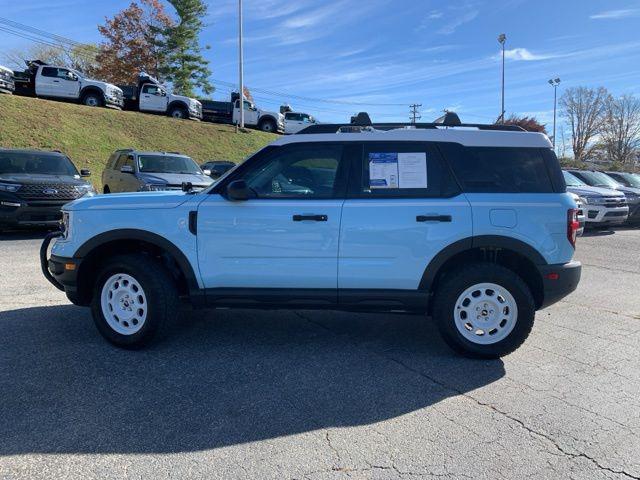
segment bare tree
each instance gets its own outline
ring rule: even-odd
[[[631,95],[624,95],[616,98],[610,95],[606,100],[605,104],[604,121],[602,127],[602,143],[609,160],[623,164],[633,164],[637,150],[640,146],[640,100]]]
[[[64,66],[77,70],[88,75],[92,74],[95,70],[96,66],[96,57],[98,53],[98,48],[94,45],[79,45],[71,48],[34,44],[27,48],[11,50],[2,54],[2,58],[7,65],[17,70],[24,69],[26,66],[25,62],[31,60],[39,60],[53,65]]]
[[[561,112],[571,129],[572,143],[574,158],[578,161],[583,161],[589,158],[594,147],[593,141],[600,132],[603,121],[606,100],[609,95],[606,89],[602,87],[595,89],[583,87],[566,89],[560,100]]]

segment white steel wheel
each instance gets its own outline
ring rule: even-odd
[[[186,118],[185,112],[183,110],[179,109],[176,109],[172,111],[171,116],[176,119],[182,119]]]
[[[130,275],[122,273],[118,273],[109,277],[103,285],[101,293],[101,308],[104,318],[109,326],[116,332],[123,335],[132,335],[140,331],[146,321],[148,309],[146,295],[140,284],[135,278]]]
[[[467,340],[475,344],[488,345],[499,342],[507,337],[515,327],[518,316],[517,304],[513,296],[505,287],[492,283],[479,283],[468,288],[460,295],[455,303],[454,310],[455,325],[459,333]]]

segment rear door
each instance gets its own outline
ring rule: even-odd
[[[57,96],[57,92],[59,91],[59,86],[60,80],[58,77],[58,69],[55,67],[49,67],[45,66],[40,68],[40,70],[36,77],[36,95],[41,96]]]
[[[229,180],[244,179],[257,197],[246,201],[230,201],[218,194],[210,194],[198,207],[198,255],[200,272],[206,289],[230,288],[277,289],[289,289],[292,295],[304,289],[320,290],[334,304],[336,299],[338,245],[340,230],[341,213],[349,164],[348,152],[340,143],[293,144],[271,148],[247,161]]]
[[[349,196],[343,208],[340,242],[338,286],[341,303],[349,303],[362,292],[377,290],[418,290],[426,267],[441,250],[459,240],[472,237],[471,209],[467,198],[462,194],[434,144],[419,142],[364,142],[359,162],[351,177]]]

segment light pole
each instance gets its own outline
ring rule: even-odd
[[[503,33],[499,35],[498,40],[502,47],[502,75],[501,98],[501,106],[500,123],[504,124],[505,108],[504,103],[505,105],[505,49],[506,35]]]
[[[557,78],[548,80],[548,82],[554,89],[554,99],[553,122],[553,132],[552,143],[555,152],[556,140],[556,122],[557,100],[557,88],[561,82],[560,78]]]
[[[244,129],[245,124],[244,119],[244,90],[243,67],[243,21],[242,16],[243,12],[242,5],[242,0],[238,0],[239,16],[239,99],[240,121],[240,128]]]

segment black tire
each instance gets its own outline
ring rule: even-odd
[[[527,338],[533,326],[535,315],[535,304],[533,296],[527,285],[519,275],[505,267],[496,264],[485,262],[477,262],[445,274],[435,293],[433,301],[433,318],[445,342],[455,351],[466,356],[476,358],[497,358],[508,354],[516,350]],[[488,344],[474,343],[463,336],[456,326],[454,311],[459,297],[468,288],[480,283],[492,283],[500,286],[508,291],[516,302],[518,314],[513,329],[506,337],[496,343]]]
[[[186,109],[182,107],[176,106],[177,107],[173,107],[169,110],[168,115],[173,118],[180,119],[187,119],[188,117],[188,113]]]
[[[111,193],[110,190],[109,186],[105,185],[103,191],[104,194],[109,194]]]
[[[91,304],[91,309],[94,322],[101,335],[112,344],[127,349],[138,349],[147,345],[158,336],[167,322],[178,317],[180,313],[180,303],[177,288],[173,279],[168,272],[160,263],[144,254],[128,254],[113,257],[104,264],[99,273],[94,288]],[[143,324],[139,331],[130,335],[119,333],[110,326],[102,311],[101,300],[103,287],[110,277],[117,274],[125,274],[135,278],[142,288],[146,297],[147,314]]]
[[[94,92],[90,92],[83,95],[82,100],[82,104],[86,106],[95,107],[102,107],[104,104],[103,97],[99,94]]]
[[[277,125],[275,121],[271,119],[267,119],[260,122],[259,127],[260,130],[264,132],[272,133],[276,133],[277,129]]]

